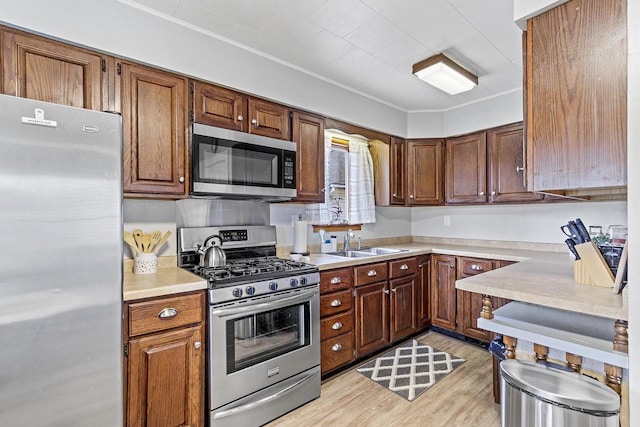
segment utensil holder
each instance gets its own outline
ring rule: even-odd
[[[592,240],[589,242],[575,245],[576,250],[580,256],[581,259],[574,262],[574,281],[579,284],[603,287],[614,287],[615,278],[600,251]]]
[[[133,270],[134,274],[151,274],[157,272],[157,257],[155,253],[140,253],[135,256],[134,261],[134,268]]]

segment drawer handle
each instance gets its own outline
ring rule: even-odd
[[[336,322],[332,325],[332,329],[335,330],[337,330],[342,329],[343,325],[341,322]]]
[[[342,282],[341,278],[339,277],[333,277],[330,281],[331,284],[337,284]]]
[[[408,270],[409,268],[407,264],[403,264],[400,266],[400,270]]]
[[[158,317],[161,319],[169,319],[174,317],[178,315],[178,310],[174,308],[165,308],[158,313]]]
[[[378,272],[374,270],[370,270],[369,272],[368,270],[367,276],[372,277],[377,276]]]
[[[482,266],[474,264],[471,267],[471,269],[477,271],[481,271],[483,270]]]
[[[332,301],[331,300],[330,306],[333,307],[338,307],[342,305],[342,304],[341,300],[336,299]]]
[[[342,349],[342,345],[339,343],[337,343],[332,346],[332,350],[335,352],[341,351]]]

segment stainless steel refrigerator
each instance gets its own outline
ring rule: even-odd
[[[0,426],[23,427],[91,426],[102,427],[121,426],[123,418],[122,351],[122,233],[121,118],[117,115],[0,95]]]

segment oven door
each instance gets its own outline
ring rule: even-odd
[[[298,374],[320,364],[319,287],[315,285],[307,288],[295,289],[227,304],[212,305],[209,312],[210,320],[209,341],[209,397],[211,410],[243,397]]]

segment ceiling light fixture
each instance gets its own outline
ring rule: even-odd
[[[478,77],[465,69],[441,53],[413,65],[413,74],[422,80],[452,95],[467,91],[473,89],[478,83]]]

